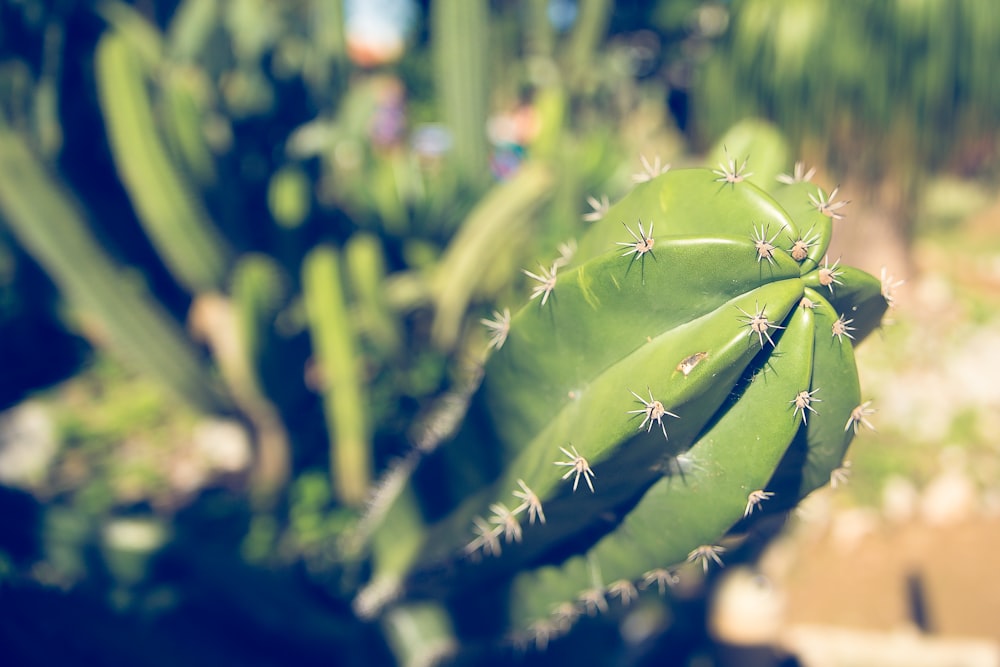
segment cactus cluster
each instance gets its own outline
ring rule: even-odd
[[[767,510],[788,510],[840,468],[846,448],[871,411],[859,387],[853,347],[877,327],[891,301],[890,286],[864,272],[830,260],[826,252],[844,202],[809,182],[803,168],[775,182],[770,194],[750,181],[746,163],[729,160],[715,169],[676,169],[651,177],[618,202],[584,235],[571,257],[567,247],[554,262],[528,274],[533,282],[530,297],[517,313],[499,312],[487,324],[492,349],[466,423],[442,449],[447,474],[469,477],[468,467],[483,466],[484,449],[495,459],[480,488],[455,502],[452,510],[428,527],[416,548],[377,563],[373,580],[356,600],[360,611],[376,614],[389,598],[443,598],[509,580],[510,632],[541,644],[568,628],[576,616],[607,609],[611,597],[626,605],[642,587],[664,587],[686,561],[705,569],[724,560],[726,535]]]

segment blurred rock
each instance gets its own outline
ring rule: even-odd
[[[933,526],[959,522],[972,516],[976,513],[977,493],[974,485],[967,475],[958,471],[945,471],[933,479],[924,490],[920,502],[920,511],[922,519]]]
[[[831,525],[830,534],[831,540],[835,548],[842,553],[846,553],[856,550],[861,544],[865,537],[877,532],[880,523],[877,511],[867,508],[855,508],[842,511],[836,514]]]
[[[194,429],[193,438],[195,449],[212,470],[225,473],[236,473],[244,471],[250,465],[252,454],[249,434],[242,424],[233,420],[207,419],[200,422]]]
[[[958,522],[975,515],[978,503],[978,491],[967,473],[967,453],[955,445],[941,451],[939,458],[940,472],[928,483],[923,492],[920,503],[921,518],[932,526]]]
[[[911,480],[901,475],[892,475],[884,484],[882,492],[882,514],[888,520],[895,523],[902,523],[912,520],[916,515],[920,497],[919,491]]]
[[[23,489],[31,489],[43,480],[58,450],[54,423],[47,410],[40,403],[28,401],[12,408],[0,415],[0,483]]]
[[[709,621],[709,633],[718,641],[726,644],[748,646],[769,645],[776,641],[784,624],[786,603],[785,595],[772,582],[769,578],[747,567],[737,567],[725,571],[712,600]]]

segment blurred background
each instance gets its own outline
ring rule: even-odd
[[[377,626],[354,619],[349,598],[363,572],[344,566],[332,545],[356,520],[375,481],[422,437],[429,408],[458,382],[487,337],[479,321],[499,306],[523,302],[527,268],[578,235],[645,170],[718,164],[726,150],[765,174],[816,169],[813,180],[850,201],[837,225],[834,254],[897,285],[893,322],[859,349],[863,385],[878,412],[851,451],[850,480],[815,494],[765,552],[752,577],[724,576],[702,607],[648,628],[629,616],[574,634],[524,661],[579,659],[580,648],[603,642],[607,664],[751,664],[727,662],[725,646],[769,646],[762,663],[849,664],[842,652],[884,657],[860,664],[998,664],[1000,590],[992,566],[1000,541],[1000,89],[1000,13],[990,0],[636,0],[107,0],[0,0],[0,651],[2,664],[395,664]]]

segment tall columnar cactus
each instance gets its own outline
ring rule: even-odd
[[[507,310],[488,323],[493,349],[470,414],[486,414],[481,421],[468,420],[443,457],[458,470],[488,447],[499,461],[491,483],[474,492],[428,529],[423,545],[408,562],[378,563],[372,585],[359,598],[359,609],[373,611],[389,593],[409,598],[448,596],[493,580],[511,579],[511,628],[542,643],[567,627],[576,615],[606,609],[611,596],[628,603],[640,587],[663,587],[686,560],[700,568],[724,562],[723,538],[738,524],[747,524],[766,509],[787,509],[828,480],[841,463],[846,448],[870,411],[860,392],[853,347],[877,326],[891,299],[890,285],[827,257],[827,247],[843,204],[796,172],[776,183],[772,195],[747,180],[746,164],[727,159],[717,170],[679,169],[652,177],[615,205],[581,240],[577,252],[526,272],[534,282],[528,303],[511,317]]]

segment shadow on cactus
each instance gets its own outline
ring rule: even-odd
[[[828,480],[842,464],[844,452],[871,411],[860,390],[853,348],[877,327],[891,302],[890,285],[826,256],[842,203],[808,181],[801,169],[776,181],[770,194],[747,180],[746,165],[730,160],[716,169],[675,169],[637,186],[587,232],[573,257],[565,255],[528,275],[534,283],[528,302],[514,315],[499,311],[487,324],[492,349],[465,423],[429,458],[438,485],[453,489],[473,479],[487,480],[472,491],[453,491],[454,505],[422,529],[410,492],[375,500],[373,515],[388,507],[373,534],[374,575],[354,603],[363,616],[398,615],[410,605],[427,612],[418,600],[448,599],[473,591],[507,590],[505,638],[543,645],[570,628],[577,617],[631,602],[645,588],[663,592],[683,568],[700,573],[723,564],[730,547],[761,514],[787,510]]]

